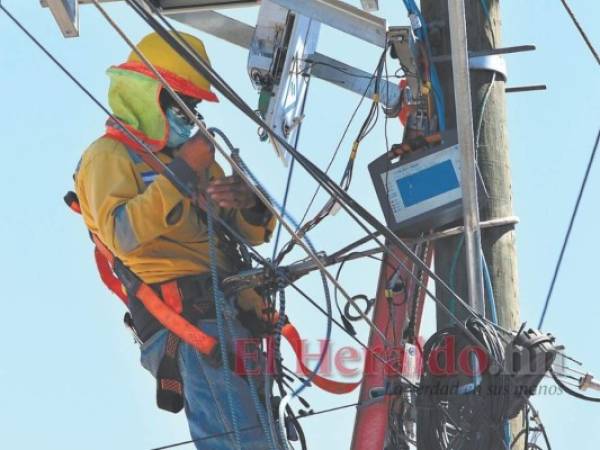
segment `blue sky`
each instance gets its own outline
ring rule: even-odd
[[[104,116],[1,14],[0,83],[3,87],[0,123],[4,144],[0,228],[2,306],[0,338],[4,344],[0,366],[0,446],[11,449],[88,450],[109,448],[143,450],[187,438],[185,419],[155,409],[153,379],[137,364],[138,351],[120,322],[123,311],[118,301],[106,292],[99,281],[92,260],[91,247],[80,219],[66,210],[61,197],[72,185],[71,174],[84,148],[103,131]],[[584,168],[600,122],[600,98],[598,69],[558,1],[533,0],[503,1],[504,46],[534,43],[537,52],[508,56],[509,85],[547,83],[548,92],[509,95],[508,105],[515,211],[522,221],[517,230],[522,318],[536,324]],[[598,353],[600,306],[595,282],[598,266],[595,256],[599,251],[597,198],[600,193],[600,168],[593,169],[545,326],[591,371],[600,376]],[[34,1],[6,0],[2,3],[28,26],[94,93],[104,100],[108,83],[104,69],[125,59],[128,49],[92,6],[81,8],[81,38],[64,41],[49,12]],[[359,97],[317,80],[312,85],[300,149],[322,167],[329,158]],[[556,449],[596,450],[592,432],[600,428],[600,414],[596,406],[560,396],[535,399]],[[273,193],[280,197],[286,172],[268,145],[257,142],[255,127],[225,101],[203,111],[208,123],[223,128],[242,149],[242,156]],[[243,50],[203,35],[215,66],[251,105],[258,101],[246,74],[246,54]],[[347,448],[351,434],[353,410],[304,421],[312,449]],[[375,66],[380,50],[324,27],[318,51],[370,71]],[[381,123],[361,147],[351,193],[381,215],[365,166],[385,149]],[[321,225],[311,236],[317,247],[331,251],[360,236],[360,231],[341,213]],[[303,301],[290,293],[290,314],[307,339],[319,339],[325,331],[325,320]],[[368,261],[348,265],[342,278],[351,293],[373,295],[378,266]],[[570,1],[595,45],[600,45],[600,3],[589,0]],[[135,41],[149,31],[124,4],[106,6]],[[291,198],[291,210],[300,216],[316,183],[297,170]],[[407,24],[406,13],[400,1],[379,1],[390,24]],[[306,395],[316,409],[352,402],[355,396],[333,397],[313,391]],[[257,11],[251,9],[232,13],[251,24]],[[318,296],[318,280],[307,279],[303,286]],[[342,157],[332,169],[333,178],[339,178],[344,162]],[[367,111],[364,107],[350,133],[353,137]],[[425,330],[432,330],[431,307],[427,308]],[[399,141],[400,128],[390,126],[392,140]],[[335,334],[335,343],[350,344],[344,336]],[[342,152],[348,154],[350,142],[346,142]],[[366,340],[366,328],[359,329]]]

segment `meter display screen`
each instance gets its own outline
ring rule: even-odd
[[[460,187],[459,181],[455,170],[451,160],[447,160],[405,177],[397,179],[396,183],[405,207],[410,207],[437,196]]]

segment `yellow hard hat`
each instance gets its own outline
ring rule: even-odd
[[[187,62],[157,33],[151,33],[142,39],[137,46],[138,50],[157,68],[159,72],[173,88],[177,92],[196,99],[217,102],[217,97],[211,90],[211,83],[199,73]],[[119,67],[136,71],[155,78],[153,73],[140,59],[136,53],[132,51],[126,63]],[[209,59],[203,41],[187,33],[179,32],[178,34],[193,48],[200,57],[210,65]]]

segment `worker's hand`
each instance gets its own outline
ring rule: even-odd
[[[182,145],[177,155],[185,161],[195,172],[199,174],[210,167],[214,161],[214,146],[199,132]]]
[[[206,192],[212,200],[222,208],[233,208],[242,209],[251,208],[257,205],[258,199],[247,184],[238,176],[234,175],[214,180],[208,185]]]

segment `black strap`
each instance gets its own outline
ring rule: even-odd
[[[169,331],[165,348],[165,352],[159,366],[157,374],[157,404],[159,408],[173,413],[177,413],[183,409],[184,402],[183,391],[183,382],[179,368],[178,361],[178,351],[180,340],[174,333]]]
[[[178,352],[181,341],[174,333],[168,332],[164,355],[160,362],[156,376],[157,386],[156,395],[158,408],[174,413],[180,412],[184,407],[183,384],[178,362]],[[183,315],[188,321],[195,323],[201,319],[214,319],[216,315],[214,302],[211,300],[210,279],[208,275],[185,277],[178,280],[178,284],[183,298]],[[133,321],[134,327],[143,343],[156,332],[163,328],[161,324],[146,311],[142,303],[135,296],[129,295],[129,307]],[[241,314],[242,323],[248,328],[250,316],[254,316],[254,313]],[[234,353],[229,352],[228,356],[231,369],[235,368],[237,363]],[[216,354],[217,358],[213,362],[217,367],[223,363],[219,359],[220,354],[217,350]],[[247,379],[243,371],[239,374],[243,379]],[[262,330],[258,335],[264,335],[268,330]],[[158,285],[153,285],[153,289],[158,289]]]

